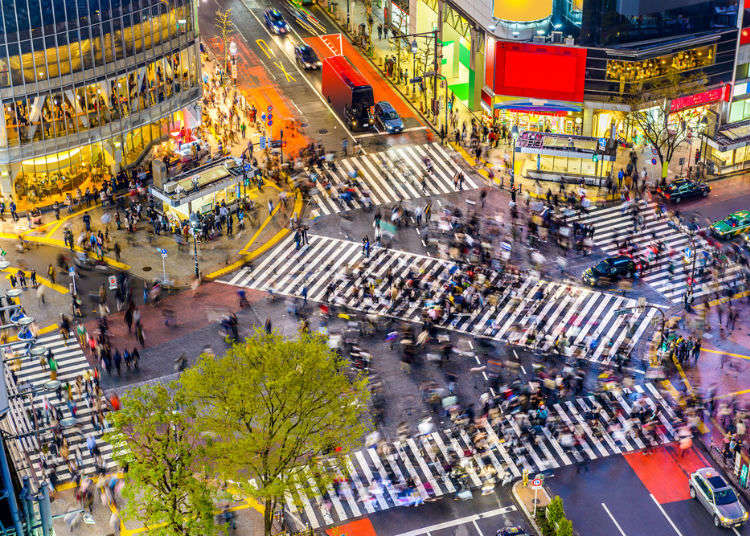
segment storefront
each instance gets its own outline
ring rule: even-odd
[[[230,205],[242,197],[243,193],[243,172],[238,159],[230,157],[221,161],[208,163],[195,169],[177,176],[171,179],[160,187],[154,185],[149,188],[150,193],[157,199],[161,201],[164,214],[172,221],[181,221],[189,219],[191,212],[206,213],[212,211],[214,207],[223,203]]]
[[[707,174],[721,174],[750,168],[750,123],[750,119],[741,122],[728,124],[719,128],[715,135],[704,134],[701,138],[702,153],[707,164]]]
[[[607,177],[611,176],[613,165],[616,158],[617,145],[606,139],[537,132],[524,132],[516,143],[514,176],[535,180],[573,184],[578,184],[582,181],[589,185],[600,186],[606,182]]]
[[[493,122],[510,128],[514,125],[518,126],[519,131],[530,131],[574,135],[582,135],[582,115],[581,106],[574,103],[532,101],[528,99],[518,99],[495,97],[492,116],[487,115]]]

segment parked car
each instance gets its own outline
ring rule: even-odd
[[[710,228],[713,235],[720,239],[730,238],[750,231],[750,210],[741,210],[713,223]]]
[[[322,63],[317,56],[314,50],[310,45],[304,44],[295,46],[295,59],[300,67],[306,70],[316,70],[322,68]]]
[[[273,33],[279,35],[284,35],[288,33],[288,24],[279,10],[274,8],[269,8],[264,13],[264,18],[267,28]]]
[[[635,274],[641,270],[641,265],[632,258],[626,255],[619,255],[610,257],[604,259],[594,266],[589,268],[583,272],[582,277],[583,282],[589,285],[595,286],[605,284],[612,284],[624,278],[633,278]]]
[[[712,189],[708,185],[702,182],[685,179],[678,179],[663,187],[657,188],[657,194],[665,200],[672,203],[678,204],[684,201],[707,197]]]
[[[710,467],[704,467],[690,474],[689,487],[690,496],[700,502],[713,518],[713,522],[716,527],[739,527],[748,520],[748,513],[740,502],[734,490],[716,470]]]
[[[398,133],[403,131],[404,127],[403,121],[393,106],[388,101],[380,101],[375,104],[374,109],[374,118],[376,126],[378,126],[384,131],[388,133]]]

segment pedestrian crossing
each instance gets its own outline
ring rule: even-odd
[[[397,250],[374,247],[369,258],[365,257],[360,243],[311,234],[309,244],[297,250],[292,238],[288,237],[257,265],[241,269],[223,283],[267,291],[289,296],[304,296],[313,301],[333,303],[368,313],[378,313],[415,322],[422,322],[424,312],[432,307],[446,295],[449,279],[458,266],[450,261]],[[435,320],[436,325],[462,333],[531,346],[529,335],[534,333],[534,347],[550,351],[555,340],[566,339],[568,355],[576,347],[589,349],[588,359],[607,364],[618,350],[627,352],[634,347],[649,327],[656,311],[652,308],[636,310],[636,300],[563,282],[548,281],[524,275],[518,282],[506,283],[503,274],[494,271],[492,277],[483,284],[492,291],[488,297],[479,296],[478,304],[450,317]],[[433,287],[433,293],[420,295],[421,300],[391,300],[388,279],[415,278],[420,275]],[[364,279],[372,286],[375,298],[360,295]],[[630,314],[618,315],[617,309],[629,309]]]
[[[492,490],[496,485],[520,478],[525,469],[531,474],[670,443],[677,440],[677,432],[672,424],[676,415],[660,392],[650,383],[634,386],[631,392],[607,393],[600,396],[582,396],[569,400],[560,400],[548,406],[548,418],[544,425],[526,420],[519,411],[500,413],[492,419],[480,419],[474,429],[455,426],[449,429],[434,429],[430,432],[354,451],[335,462],[329,459],[321,460],[315,467],[307,466],[295,471],[293,490],[284,497],[287,511],[313,529],[322,528],[375,512],[403,506],[414,506],[426,501],[456,494],[461,488]],[[635,406],[643,407],[659,424],[653,432],[644,434],[639,425],[633,427],[630,417]],[[324,485],[319,474],[331,470],[337,485]],[[527,433],[529,426],[536,432]]]
[[[454,177],[460,168],[446,149],[438,143],[418,145],[401,145],[392,147],[385,151],[347,158],[336,161],[336,169],[327,172],[331,179],[327,189],[318,183],[317,191],[310,197],[317,207],[315,215],[326,215],[354,209],[364,208],[366,203],[363,199],[367,191],[373,205],[380,205],[424,197],[455,192]],[[350,177],[356,171],[358,179],[354,188],[356,195],[348,202],[341,200],[339,196],[345,191]],[[474,189],[478,187],[475,181],[466,174],[463,188]],[[431,161],[433,170],[432,174],[425,174],[425,158]]]
[[[42,363],[39,358],[28,356],[20,358],[20,369],[17,356],[24,355],[25,343],[14,344],[4,350],[6,363],[5,377],[10,403],[10,410],[6,421],[10,434],[20,438],[15,441],[8,441],[9,449],[19,457],[15,462],[18,468],[34,474],[40,482],[47,478],[42,462],[44,456],[48,468],[54,468],[58,483],[65,483],[73,480],[68,462],[83,475],[95,473],[95,458],[86,445],[86,437],[93,434],[107,472],[117,467],[111,459],[111,446],[100,439],[104,430],[96,430],[92,417],[96,410],[93,399],[89,402],[84,388],[80,393],[75,386],[75,379],[93,371],[77,340],[72,336],[66,341],[58,331],[38,338],[35,346],[51,350],[58,365],[57,378],[63,387],[59,399],[54,388],[50,389],[50,371]],[[41,422],[35,418],[36,409],[44,411],[45,405],[62,413],[62,432],[69,446],[69,462],[50,452],[49,446],[53,440],[53,434],[43,416]],[[72,399],[76,414],[74,419],[67,403],[66,383],[71,383]]]
[[[694,243],[696,247],[696,275],[693,295],[696,299],[718,290],[716,283],[720,286],[736,284],[744,279],[742,267],[731,262],[716,279],[712,277],[708,268],[702,276],[698,273],[704,258],[704,252],[711,248],[704,238],[665,216],[660,215],[657,203],[640,200],[638,205],[642,223],[635,232],[632,214],[628,204],[596,208],[588,211],[586,216],[578,218],[577,222],[594,227],[593,243],[610,255],[617,254],[624,239],[629,238],[636,248],[636,256],[650,257],[650,247],[660,240],[664,247],[662,253],[655,261],[651,261],[648,270],[640,279],[673,302],[680,302],[687,290],[693,262],[683,263],[683,251]],[[671,259],[668,252],[675,251]],[[673,266],[670,273],[670,262]]]

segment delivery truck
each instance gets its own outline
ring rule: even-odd
[[[371,109],[374,104],[373,89],[367,81],[348,61],[344,56],[332,56],[323,60],[322,71],[322,91],[324,96],[336,112],[344,121],[350,130],[367,130],[373,127],[373,121]]]

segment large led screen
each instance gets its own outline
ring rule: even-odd
[[[577,102],[583,101],[586,55],[586,49],[561,46],[535,45],[530,44],[502,42],[498,41],[495,45],[494,88],[495,94],[502,95]]]

